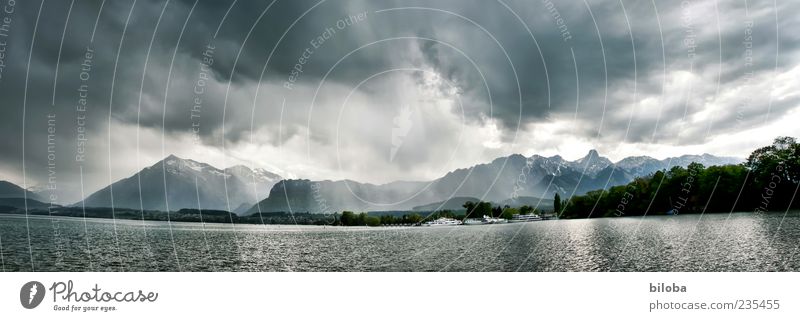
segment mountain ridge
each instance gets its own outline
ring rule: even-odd
[[[659,160],[648,156],[631,156],[614,163],[593,149],[583,157],[570,162],[558,155],[547,157],[535,154],[530,157],[517,154],[496,158],[490,162],[453,170],[433,181],[407,183],[399,189],[400,181],[381,184],[361,183],[350,180],[333,180],[312,181],[307,179],[283,180],[275,184],[268,197],[251,208],[247,213],[268,212],[336,212],[344,210],[365,211],[407,210],[446,202],[454,198],[469,197],[501,203],[513,201],[515,197],[527,197],[540,200],[549,200],[554,193],[561,193],[563,198],[585,193],[589,191],[628,183],[636,177],[648,175],[658,170],[667,170],[675,165],[685,167],[695,160],[707,166],[741,163],[741,159],[729,157],[720,157],[708,154],[698,155],[686,155]],[[418,190],[407,190],[415,186]]]
[[[0,199],[9,198],[26,198],[37,201],[42,202],[46,202],[47,198],[40,194],[31,190],[30,189],[26,190],[22,187],[8,181],[0,180]]]
[[[513,154],[469,167],[455,169],[436,179],[428,181],[394,181],[382,184],[363,183],[348,179],[334,180],[284,179],[279,175],[263,169],[251,169],[243,164],[220,169],[206,163],[171,155],[127,178],[122,179],[95,192],[76,204],[91,207],[111,207],[113,194],[113,207],[153,210],[185,208],[198,208],[234,211],[238,214],[281,212],[300,212],[323,213],[351,210],[359,211],[406,210],[459,198],[472,198],[500,203],[517,203],[519,199],[549,201],[556,192],[564,198],[597,189],[626,184],[638,176],[644,176],[661,169],[674,166],[685,166],[696,160],[708,166],[742,162],[740,159],[710,155],[684,155],[660,160],[647,156],[631,156],[614,163],[592,148],[584,157],[569,161],[558,155],[548,157],[535,154],[529,157]]]
[[[220,169],[208,164],[190,159],[184,159],[171,154],[162,160],[145,168],[129,177],[121,179],[91,194],[82,201],[75,204],[90,207],[111,207],[153,210],[160,210],[186,208],[196,208],[222,210],[231,210],[241,207],[245,204],[251,205],[268,196],[267,191],[282,178],[278,175],[262,169],[251,169],[243,165],[235,165],[224,169]]]

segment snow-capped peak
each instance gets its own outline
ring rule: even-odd
[[[596,175],[600,171],[613,164],[610,160],[604,157],[600,156],[598,152],[595,149],[591,149],[586,156],[570,163],[575,171],[586,173],[585,174],[592,176]]]

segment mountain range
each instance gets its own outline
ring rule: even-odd
[[[116,182],[88,196],[82,203],[87,207],[118,207],[124,208],[158,210],[177,210],[183,208],[194,208],[239,211],[249,208],[255,203],[267,197],[267,193],[275,183],[282,179],[279,175],[260,169],[251,169],[242,165],[219,169],[207,164],[170,155],[163,160],[129,177]]]
[[[46,202],[47,197],[39,194],[30,190],[26,190],[23,188],[10,182],[4,181],[0,181],[0,209],[26,208],[26,205],[28,209],[45,209],[50,205],[44,202]]]
[[[586,156],[574,161],[568,161],[559,156],[546,157],[538,155],[527,157],[517,154],[499,158],[489,163],[452,171],[433,181],[414,182],[400,181],[377,185],[346,180],[337,181],[283,180],[273,186],[268,197],[245,213],[286,212],[309,212],[313,213],[336,212],[344,210],[369,211],[420,209],[456,209],[450,199],[468,197],[491,201],[499,204],[518,205],[521,199],[532,202],[548,204],[556,192],[563,198],[613,186],[626,184],[636,177],[647,175],[661,169],[667,169],[677,166],[685,167],[694,161],[707,166],[742,163],[742,159],[709,155],[688,155],[660,160],[645,156],[629,157],[614,163],[598,154],[597,150],[590,150]]]
[[[686,167],[694,161],[707,166],[742,163],[742,159],[709,155],[687,155],[659,160],[645,156],[628,157],[615,163],[591,150],[582,158],[570,162],[557,155],[549,157],[535,155],[528,157],[517,154],[498,158],[489,163],[454,170],[433,181],[397,181],[384,184],[374,184],[345,180],[332,180],[284,179],[279,175],[263,169],[251,169],[242,165],[219,169],[204,163],[171,155],[131,176],[103,188],[72,206],[127,208],[153,210],[192,208],[227,210],[240,214],[269,213],[331,213],[345,210],[358,211],[375,211],[459,209],[466,200],[483,200],[509,206],[535,205],[543,209],[552,208],[552,198],[556,192],[564,199],[593,190],[626,184],[635,178],[676,166]],[[23,189],[9,182],[0,181],[0,198],[16,204],[23,195]],[[28,198],[32,200],[44,200],[37,194],[28,190]]]
[[[26,190],[19,186],[7,181],[0,181],[0,198],[23,198],[27,196],[27,198],[39,201],[44,201],[45,197],[42,196],[37,193],[30,190]]]

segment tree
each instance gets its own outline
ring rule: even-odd
[[[505,205],[500,215],[500,217],[501,217],[508,220],[512,219],[514,214],[518,214],[519,210],[515,208],[509,207],[511,206]]]
[[[480,218],[484,216],[488,216],[492,215],[492,210],[491,203],[487,202],[480,202],[476,203],[469,201],[462,206],[466,209],[465,217],[474,218]]]
[[[488,216],[492,215],[492,210],[491,203],[487,202],[479,202],[476,207],[474,213],[475,214],[470,216],[473,217],[481,218],[484,216]]]
[[[565,202],[559,202],[559,195],[555,194],[554,206],[562,218],[582,218],[604,216],[618,216],[664,214],[701,213],[748,211],[759,213],[796,208],[800,205],[797,201],[797,187],[800,182],[800,144],[792,137],[778,137],[772,144],[755,150],[744,164],[715,166],[706,167],[698,163],[691,163],[685,168],[676,166],[666,171],[658,171],[646,177],[638,177],[626,185],[616,186],[603,190],[590,191],[583,195],[571,197],[568,201],[569,207],[565,206]]]
[[[752,175],[751,189],[750,194],[754,196],[750,205],[757,208],[759,212],[763,212],[780,208],[797,207],[800,203],[795,198],[796,187],[800,182],[800,145],[793,137],[779,137],[774,140],[773,144],[756,150],[748,157],[746,165]]]
[[[503,211],[504,208],[499,206],[492,208],[491,213],[492,213],[492,217],[499,217],[502,215]]]
[[[411,213],[413,214],[409,215],[409,219],[410,223],[415,224],[416,224],[422,221],[423,218],[420,214],[416,213]]]
[[[532,212],[534,212],[535,209],[532,207],[528,205],[524,205],[519,208],[519,213],[523,215],[526,215]]]
[[[380,217],[380,224],[385,225],[389,225],[397,223],[395,222],[395,217],[391,215],[384,215]]]
[[[342,223],[339,215],[336,215],[336,213],[334,213],[334,220],[332,225],[337,226],[343,225]]]
[[[452,218],[455,216],[453,212],[454,211],[452,211],[448,209],[442,209],[444,210],[439,210],[438,213],[437,218],[443,218],[441,217],[448,218]]]
[[[751,153],[747,160],[747,167],[752,171],[757,182],[768,182],[773,181],[779,178],[784,182],[797,184],[800,179],[800,146],[793,137],[779,137],[774,140],[772,145],[760,148]]]
[[[376,227],[374,226],[379,226],[381,223],[381,219],[377,217],[373,216],[369,216],[365,218],[366,224],[366,225]]]
[[[557,193],[555,193],[554,200],[554,210],[557,215],[561,215],[560,214],[562,211],[562,203],[560,195]]]
[[[357,217],[355,225],[359,226],[363,226],[366,225],[367,214],[365,213],[360,213]]]
[[[466,210],[465,216],[468,217],[473,217],[472,215],[476,208],[477,204],[471,201],[467,201],[464,205],[462,205]]]
[[[356,221],[356,217],[354,213],[350,211],[343,211],[340,219],[341,223],[341,225],[346,226],[351,226],[355,225]]]

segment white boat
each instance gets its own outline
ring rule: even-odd
[[[444,218],[439,218],[435,220],[423,223],[422,225],[427,226],[444,226],[461,225],[462,223],[461,221],[450,218],[446,218],[442,217]]]
[[[524,214],[526,215],[518,214],[514,214],[511,219],[510,222],[523,222],[538,221],[543,220],[541,219],[543,218],[536,214]]]
[[[466,219],[463,224],[466,225],[480,225],[487,224],[480,219]]]
[[[487,216],[483,216],[483,218],[481,219],[466,219],[464,222],[465,225],[475,225],[496,224],[506,223],[509,222],[505,219],[501,218],[495,218]]]

